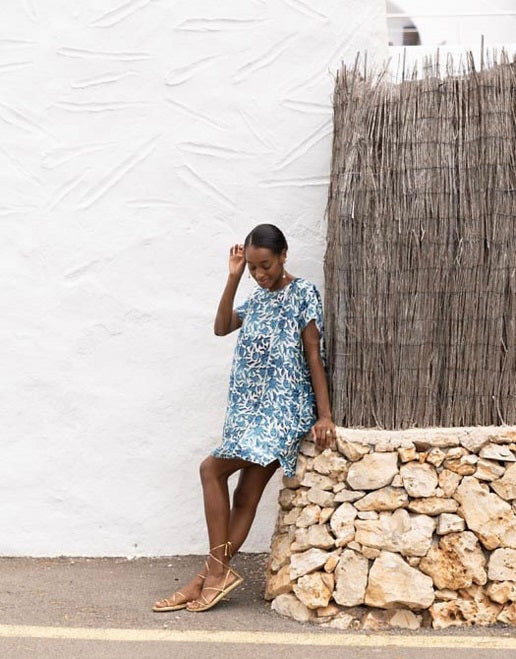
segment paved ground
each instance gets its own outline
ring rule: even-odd
[[[310,659],[342,657],[400,659],[433,659],[438,651],[444,659],[506,659],[516,656],[516,634],[503,625],[487,629],[454,630],[436,633],[431,631],[379,633],[342,632],[281,618],[270,610],[269,604],[262,599],[265,555],[243,554],[235,558],[235,566],[246,578],[245,583],[226,600],[210,611],[195,614],[184,611],[156,614],[151,611],[152,602],[169,594],[202,566],[202,558],[193,556],[152,559],[0,559],[0,657],[12,659],[89,658],[130,659],[170,657],[201,659],[214,656],[223,659],[253,657],[253,659],[290,656],[296,659]]]

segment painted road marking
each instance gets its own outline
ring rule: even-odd
[[[143,629],[62,627],[14,625],[0,625],[0,637],[75,640],[133,642],[161,642],[227,644],[336,646],[357,647],[390,647],[472,649],[516,650],[516,638],[497,636],[431,635],[419,636],[375,635],[335,633],[286,633],[254,631],[165,630]]]

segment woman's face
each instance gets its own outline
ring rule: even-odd
[[[250,245],[245,249],[245,256],[249,271],[251,275],[261,287],[270,290],[276,290],[281,288],[284,265],[286,258],[286,251],[284,250],[279,255],[267,248]]]

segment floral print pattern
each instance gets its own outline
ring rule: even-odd
[[[221,445],[212,451],[213,456],[221,458],[239,458],[265,466],[278,458],[286,476],[294,476],[300,440],[316,422],[316,404],[308,367],[304,354],[301,332],[311,320],[315,321],[321,340],[321,353],[324,360],[324,346],[321,298],[315,286],[302,278],[297,278],[278,291],[257,288],[243,304],[235,309],[242,320],[235,351],[230,378],[228,402]]]

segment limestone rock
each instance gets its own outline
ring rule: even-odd
[[[458,474],[447,469],[443,469],[439,475],[438,480],[439,486],[442,490],[445,497],[451,497],[455,492],[460,482],[462,477]]]
[[[294,544],[292,546],[292,551],[304,551],[312,547],[323,549],[328,549],[334,547],[335,541],[333,537],[329,532],[326,524],[315,524],[306,528],[301,528],[296,531]]]
[[[393,611],[382,609],[369,609],[363,617],[361,623],[361,628],[368,631],[380,631],[390,629],[390,620],[393,615]]]
[[[408,494],[412,497],[427,497],[432,496],[438,483],[438,477],[434,467],[426,463],[422,464],[413,462],[403,465],[400,469],[400,473],[403,479],[404,486]]]
[[[488,571],[489,579],[493,581],[516,581],[516,549],[505,548],[507,549],[498,549],[493,552],[489,558]]]
[[[449,602],[438,602],[431,606],[429,610],[432,618],[432,624],[435,629],[442,629],[450,626],[473,625],[471,624],[485,625],[494,624],[501,610],[501,606],[490,601],[488,597],[483,593],[480,586],[471,586],[469,589],[461,590],[457,599]]]
[[[290,578],[294,580],[301,576],[309,573],[322,567],[331,556],[330,552],[315,548],[311,548],[304,552],[292,554],[290,566]]]
[[[375,559],[379,556],[381,552],[380,549],[375,548],[366,546],[362,546],[361,548],[361,552],[365,558],[370,559]]]
[[[314,504],[309,504],[302,509],[300,513],[295,522],[296,526],[299,527],[305,528],[313,524],[315,524],[319,521],[321,509],[318,505]]]
[[[320,450],[312,439],[305,438],[301,441],[299,449],[300,453],[308,457],[313,457],[318,456],[321,452],[321,448]]]
[[[378,519],[379,516],[377,512],[373,511],[359,511],[357,517],[361,520],[374,520]]]
[[[310,503],[307,494],[310,488],[300,487],[295,490],[296,494],[293,500],[293,505],[296,507],[302,507],[306,506]]]
[[[504,475],[505,468],[496,461],[480,458],[477,465],[477,469],[475,473],[475,477],[481,480],[492,481],[498,479]]]
[[[283,483],[284,487],[289,488],[295,489],[300,486],[300,484],[305,475],[307,468],[307,461],[306,457],[300,454],[297,459],[296,468],[296,472],[294,476],[289,478],[290,477],[283,476]]]
[[[355,526],[354,521],[358,513],[351,503],[342,503],[335,511],[330,520],[330,526],[337,540],[337,546],[344,546],[349,542],[354,539],[355,533]]]
[[[491,482],[490,487],[502,498],[506,500],[511,500],[516,499],[516,463],[512,463],[507,469],[502,478]]]
[[[349,549],[356,551],[361,552],[362,547],[359,543],[355,541],[352,541],[348,543],[346,547]]]
[[[436,433],[431,438],[431,447],[437,447],[442,448],[457,447],[459,444],[459,437],[455,434],[445,434],[447,433],[440,434]]]
[[[288,565],[284,565],[276,574],[270,574],[266,580],[265,599],[269,600],[273,599],[279,595],[286,593],[291,592],[293,588],[293,583],[290,578],[290,570]]]
[[[311,488],[317,488],[321,490],[331,490],[333,487],[333,481],[330,477],[320,474],[316,472],[311,471],[306,473],[300,484],[304,487]]]
[[[449,499],[434,497],[429,497],[427,498],[411,500],[408,506],[408,511],[434,516],[444,513],[453,513],[457,511],[458,505],[454,499]]]
[[[435,600],[452,601],[458,598],[458,592],[447,589],[439,589],[435,590]]]
[[[445,459],[443,465],[446,469],[454,472],[461,476],[468,476],[473,475],[476,471],[476,462],[471,459],[478,456],[464,455],[460,457],[452,457]]]
[[[316,611],[317,617],[325,617],[330,616],[332,617],[336,615],[340,612],[340,608],[334,604],[330,604],[326,606],[318,608]]]
[[[510,444],[516,442],[516,430],[514,427],[504,428],[497,427],[495,432],[490,435],[489,440],[493,443]]]
[[[325,563],[324,566],[324,571],[328,573],[334,572],[338,563],[339,559],[339,553],[335,550],[329,557]]]
[[[348,469],[348,461],[330,448],[327,448],[313,460],[313,469],[317,472],[324,475],[329,475],[333,478],[338,481],[344,480]]]
[[[328,627],[342,630],[346,630],[355,627],[355,617],[345,612],[341,612],[328,623]]]
[[[480,457],[483,458],[508,462],[516,462],[516,456],[507,446],[490,443],[482,448],[480,451]]]
[[[472,575],[473,584],[485,585],[487,581],[487,576],[485,568],[486,564],[486,558],[475,535],[469,531],[449,534],[442,538],[439,542],[440,547],[446,550],[453,549],[458,555],[461,562]]]
[[[397,453],[373,453],[364,456],[360,461],[353,463],[350,467],[347,478],[347,483],[352,489],[365,490],[374,490],[390,484],[394,476],[397,472]]]
[[[404,609],[396,609],[389,622],[390,627],[414,630],[421,628],[422,616],[414,614],[412,611]]]
[[[270,563],[271,569],[276,572],[283,566],[287,564],[289,560],[291,552],[290,553],[291,536],[287,533],[282,533],[274,536],[271,542]]]
[[[408,504],[408,496],[404,489],[388,486],[372,492],[355,502],[355,508],[360,511],[389,511],[404,507]]]
[[[416,448],[413,445],[411,448],[407,448],[401,447],[398,450],[398,454],[402,463],[413,461],[418,459]]]
[[[378,609],[370,609],[363,618],[361,626],[363,630],[374,631],[388,630],[392,628],[400,628],[414,630],[419,629],[421,625],[422,616],[418,615],[407,609],[396,609],[392,610]]]
[[[365,493],[364,491],[357,491],[345,489],[341,489],[335,496],[335,502],[353,502],[363,497]]]
[[[391,483],[391,487],[398,488],[403,488],[403,480],[400,474],[398,472],[394,477]]]
[[[274,599],[271,605],[271,609],[281,615],[289,617],[301,622],[305,622],[311,620],[315,614],[292,593],[287,593],[280,595]]]
[[[361,459],[362,457],[370,452],[370,447],[366,444],[350,441],[343,438],[337,436],[337,446],[339,451],[349,460],[353,462]]]
[[[319,520],[320,523],[325,523],[329,520],[332,515],[334,511],[334,507],[325,507],[321,509]]]
[[[284,509],[290,509],[294,506],[293,501],[296,495],[296,491],[288,488],[283,488],[280,492],[278,500],[280,506]]]
[[[295,524],[301,513],[302,509],[298,507],[294,507],[282,516],[282,524],[287,526]]]
[[[438,589],[448,589],[448,590],[466,587],[472,584],[472,576],[462,563],[457,560],[457,556],[455,552],[449,554],[436,546],[432,546],[427,555],[421,561],[419,566],[422,572],[429,575]]]
[[[420,561],[419,570],[432,577],[434,583],[438,589],[456,590],[470,586],[474,582],[478,584],[485,584],[487,580],[485,569],[486,560],[474,534],[470,532],[448,534],[439,540],[439,546],[432,546],[427,555]]]
[[[359,520],[355,522],[356,529],[355,540],[363,545],[394,552],[398,552],[405,556],[424,556],[428,551],[432,542],[432,535],[436,526],[436,522],[433,518],[423,515],[416,515],[410,516],[405,509],[400,509],[391,514],[383,512],[378,520],[364,521]]]
[[[395,608],[401,605],[413,610],[428,608],[434,602],[434,594],[432,580],[418,570],[411,567],[397,554],[386,551],[382,551],[380,555],[374,562],[369,574],[369,579],[365,595],[365,604],[380,608]]]
[[[516,548],[516,517],[512,511],[511,506],[497,495],[490,493],[487,485],[482,485],[475,477],[465,477],[455,493],[455,498],[461,505],[468,528],[476,532],[482,543],[487,549],[492,550],[500,546]]]
[[[335,601],[339,604],[345,606],[355,606],[363,603],[367,581],[369,565],[368,560],[360,554],[351,550],[344,550],[341,555],[335,571],[336,585],[335,591],[333,595]]]
[[[472,453],[478,453],[483,447],[489,443],[489,438],[482,432],[470,431],[465,435],[460,438],[460,442],[461,446]]]
[[[327,606],[332,595],[334,583],[333,575],[327,573],[315,572],[300,577],[293,588],[296,597],[306,606],[310,609],[315,609]]]
[[[514,626],[516,625],[516,603],[512,603],[506,605],[502,610],[498,616],[497,621]]]
[[[444,535],[449,533],[458,532],[464,531],[465,527],[465,521],[460,516],[453,514],[444,513],[439,516],[436,533],[439,535]]]
[[[317,504],[322,507],[329,507],[333,506],[335,496],[333,492],[322,490],[316,487],[313,487],[308,490],[307,495],[308,500],[312,503]]]
[[[512,602],[516,601],[516,582],[512,581],[504,581],[500,582],[493,582],[489,584],[486,591],[490,599],[497,603],[504,604],[510,601]]]
[[[427,457],[426,461],[433,465],[437,467],[441,466],[446,456],[446,454],[439,448],[435,447],[430,450]]]

